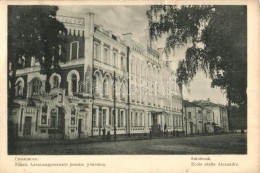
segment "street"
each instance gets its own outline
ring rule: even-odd
[[[139,154],[201,154],[247,154],[247,139],[246,134],[234,133],[230,133],[228,134],[214,135],[206,136],[202,136],[166,138],[149,139],[141,140],[115,141],[104,142],[86,143],[56,144],[52,144],[28,146],[17,146],[16,154],[35,155],[47,154],[56,155],[71,155],[75,154],[80,155],[86,155],[90,154],[101,155],[107,155],[114,154],[118,155]]]

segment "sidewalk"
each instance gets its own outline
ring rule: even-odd
[[[157,139],[176,138],[190,137],[201,136],[205,136],[218,135],[216,134],[197,134],[185,136],[186,135],[180,135],[179,137],[175,136],[168,134],[170,135],[156,136],[152,136],[150,139],[150,134],[145,135],[138,135],[140,136],[135,135],[131,136],[125,135],[118,135],[116,139],[117,140],[114,140],[114,136],[112,134],[110,140],[104,139],[102,139],[102,136],[97,136],[84,138],[78,139],[52,139],[48,140],[44,139],[39,140],[27,139],[23,139],[21,138],[16,141],[16,146],[28,146],[26,147],[33,146],[52,145],[60,145],[79,144],[84,144],[108,142],[122,141],[141,140]]]
[[[43,140],[23,139],[18,139],[16,143],[17,146],[33,146],[52,145],[59,145],[78,144],[82,144],[87,143],[85,144],[100,142],[98,143],[107,142],[122,141],[141,140],[148,140],[150,139],[150,135],[148,134],[147,136],[141,135],[143,136],[131,136],[131,137],[127,135],[118,135],[116,139],[117,140],[114,140],[114,136],[112,134],[110,140],[105,139],[102,139],[102,136],[89,137],[85,138],[77,139],[59,139]],[[152,136],[151,140],[152,139],[160,139],[169,138],[177,138],[177,136],[168,135],[168,136],[165,135],[163,136],[158,137]]]

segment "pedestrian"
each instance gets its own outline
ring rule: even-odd
[[[105,140],[106,136],[106,131],[105,126],[102,130],[102,140]]]
[[[179,131],[177,129],[177,137],[179,137]]]
[[[110,131],[107,131],[107,140],[110,140],[111,138]]]
[[[166,132],[167,126],[165,122],[164,128],[164,132]]]
[[[152,129],[150,129],[150,140],[152,137]]]

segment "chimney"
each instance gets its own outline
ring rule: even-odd
[[[94,15],[96,14],[92,13],[88,12],[89,13],[85,13],[85,29],[84,34],[85,32],[85,37],[88,37],[94,34]]]
[[[103,25],[99,25],[99,29],[102,33],[103,31]]]

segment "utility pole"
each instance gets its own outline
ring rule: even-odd
[[[185,117],[186,123],[185,121],[186,125],[186,137],[187,135],[187,119],[188,121],[187,117],[187,113],[186,112],[187,112],[186,107],[186,99],[184,102],[185,110]]]
[[[114,98],[114,112],[113,110],[114,114],[114,140],[116,140],[116,87],[115,89],[116,85],[115,87],[116,83],[115,79],[116,75],[115,77],[115,70],[114,72],[114,80],[113,84]]]

